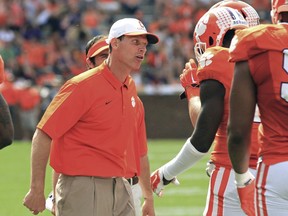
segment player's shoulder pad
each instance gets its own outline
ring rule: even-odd
[[[230,61],[238,61],[245,60],[259,54],[267,51],[268,50],[282,50],[285,45],[287,46],[288,38],[288,30],[283,25],[267,24],[263,24],[256,26],[241,30],[237,30],[233,39],[229,50],[230,54]]]
[[[206,49],[205,53],[201,56],[199,63],[197,72],[197,76],[200,82],[204,80],[211,79],[217,80],[221,82],[222,83],[224,83],[226,79],[230,79],[231,73],[230,75],[230,71],[233,71],[234,65],[233,63],[229,63],[228,60],[229,56],[229,52],[227,48],[221,47],[214,47]]]
[[[199,61],[198,70],[197,72],[204,70],[208,68],[210,69],[208,70],[215,70],[219,69],[219,65],[223,64],[224,61],[225,63],[228,59],[229,55],[228,49],[220,46],[215,46],[217,47],[211,47],[205,50],[205,52],[201,57]]]

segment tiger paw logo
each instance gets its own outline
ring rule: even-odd
[[[201,57],[199,61],[199,66],[202,68],[206,67],[204,66],[209,66],[212,62],[212,58],[214,55],[213,53],[209,52],[205,52]]]
[[[209,15],[205,15],[205,16],[201,18],[197,25],[195,29],[196,37],[202,36],[206,31],[207,29],[207,25],[209,21],[209,17],[210,19]],[[199,38],[198,40],[200,40]]]

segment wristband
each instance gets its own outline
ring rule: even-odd
[[[254,180],[255,177],[253,175],[248,169],[245,173],[240,174],[235,172],[235,182],[238,188],[239,187],[244,187],[250,184],[252,180]]]

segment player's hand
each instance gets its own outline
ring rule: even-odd
[[[254,200],[255,188],[255,179],[253,175],[248,171],[249,175],[245,177],[247,178],[241,183],[240,183],[236,181],[237,189],[241,205],[241,207],[245,213],[249,216],[254,216],[255,214],[255,204]],[[236,173],[235,176],[237,175]]]
[[[197,70],[197,66],[194,60],[192,59],[190,59],[185,65],[185,67],[182,72],[182,74],[180,74],[180,78],[181,84],[185,90],[188,87],[194,86],[192,87],[197,87],[199,84],[197,80],[196,74]]]
[[[215,168],[215,164],[210,160],[209,160],[206,165],[207,165],[206,170],[206,174],[209,176],[207,177],[211,177],[211,175],[213,171]]]
[[[244,187],[237,187],[237,189],[239,197],[241,203],[241,207],[245,213],[249,216],[254,216],[255,214],[254,196],[255,186],[255,179],[248,185]]]
[[[31,212],[32,214],[36,215],[45,210],[45,198],[44,193],[40,193],[36,191],[29,190],[29,191],[24,198],[23,203],[23,205],[27,207]]]
[[[151,187],[153,191],[157,196],[161,197],[163,194],[164,186],[168,185],[168,184],[172,183],[176,185],[179,185],[180,183],[176,177],[170,180],[166,180],[163,175],[163,172],[161,168],[159,168],[159,169],[153,172],[150,177]]]

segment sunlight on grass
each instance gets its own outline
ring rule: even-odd
[[[155,207],[157,216],[198,216],[202,215],[205,206],[206,196],[208,185],[209,178],[207,176],[205,171],[206,167],[206,163],[209,158],[209,154],[208,154],[193,167],[185,172],[181,174],[177,177],[180,182],[180,186],[169,185],[165,188],[164,192],[164,196],[160,198],[155,195]],[[150,161],[151,171],[152,172],[175,157],[182,147],[185,141],[184,139],[182,140],[149,140],[149,157]]]
[[[28,142],[14,142],[12,145],[0,151],[0,171],[1,175],[0,182],[0,192],[1,190],[0,201],[1,205],[0,210],[0,216],[31,216],[32,214],[22,205],[22,201],[29,188],[30,174],[30,158],[31,144]],[[205,203],[209,179],[206,175],[205,171],[206,165],[209,155],[207,155],[192,168],[184,173],[178,176],[178,178],[181,184],[178,186],[172,185],[168,185],[164,192],[164,196],[160,198],[155,195],[155,207],[157,216],[198,216],[202,215]],[[180,150],[185,140],[148,140],[151,171],[153,171],[172,159]],[[47,196],[51,189],[51,169],[48,165],[46,176],[46,183],[45,192]],[[51,216],[51,212],[45,211],[39,216]]]

